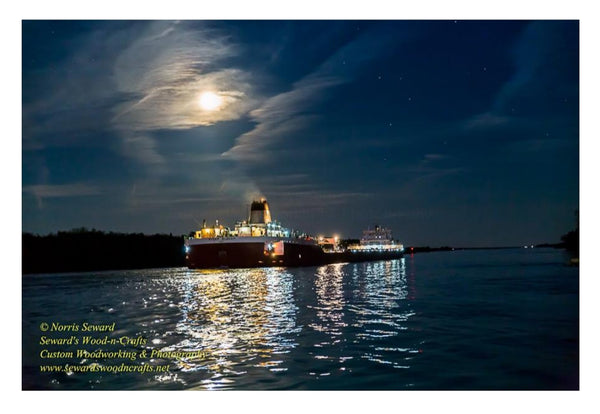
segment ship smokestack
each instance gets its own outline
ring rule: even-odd
[[[251,205],[251,209],[250,213],[249,222],[251,224],[266,224],[271,222],[271,216],[269,208],[267,201],[264,198],[259,201],[253,201]]]

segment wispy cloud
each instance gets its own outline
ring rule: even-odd
[[[328,88],[343,83],[344,79],[316,74],[305,78],[294,84],[292,90],[279,94],[268,99],[257,109],[250,112],[251,119],[257,124],[255,128],[237,138],[235,146],[222,155],[236,160],[251,161],[263,160],[266,155],[264,148],[294,131],[299,130],[308,125],[315,115],[308,115],[310,108],[324,98],[320,95]]]
[[[101,194],[97,187],[81,183],[74,183],[76,184],[52,185],[37,185],[27,186],[23,188],[23,191],[28,192],[40,197],[44,198],[67,197],[74,197]]]
[[[297,191],[290,191],[284,188],[281,192],[275,191],[269,193],[278,200],[277,208],[283,211],[303,213],[307,211],[318,210],[339,206],[346,206],[358,200],[366,200],[373,196],[371,192],[338,191],[334,192],[323,189],[316,189]]]
[[[154,138],[149,135],[141,134],[130,134],[124,133],[122,137],[120,149],[121,154],[132,159],[137,160],[146,165],[151,166],[154,173],[160,175],[166,171],[167,165],[165,158],[158,152],[156,143]]]
[[[577,80],[575,75],[569,76],[568,70],[572,70],[573,54],[572,42],[565,37],[571,32],[566,29],[575,22],[544,22],[531,22],[524,31],[513,49],[513,57],[515,69],[512,75],[500,88],[493,99],[489,109],[468,119],[463,123],[463,127],[468,130],[494,128],[511,124],[518,123],[522,125],[525,121],[524,116],[533,113],[543,113],[545,106],[554,102],[563,101],[566,96],[570,98],[573,90],[577,90]],[[530,112],[524,115],[525,107]]]
[[[293,84],[291,89],[271,97],[263,102],[261,106],[250,112],[250,116],[256,124],[255,128],[238,137],[234,146],[223,154],[224,157],[242,161],[263,161],[267,156],[266,148],[274,143],[285,139],[295,132],[304,128],[318,116],[314,108],[328,99],[328,90],[353,80],[366,62],[376,58],[385,50],[389,40],[384,36],[375,40],[368,32],[363,35],[354,39],[337,50],[312,72]]]
[[[492,112],[486,112],[474,116],[464,121],[462,125],[464,129],[469,131],[493,128],[507,124],[511,121],[510,117],[502,115]]]
[[[496,112],[508,112],[523,99],[531,99],[534,95],[543,98],[561,90],[565,82],[577,81],[568,75],[565,68],[573,66],[573,53],[577,54],[577,49],[572,47],[573,43],[566,37],[571,31],[566,29],[577,23],[565,21],[537,21],[531,23],[527,26],[513,51],[513,56],[515,64],[515,71],[512,76],[503,86],[495,98],[492,109]]]
[[[158,22],[150,25],[147,30],[117,56],[114,68],[114,76],[118,92],[131,94],[132,98],[117,107],[113,122],[119,130],[185,129],[238,118],[252,106],[250,91],[249,75],[241,70],[223,66],[223,60],[238,54],[237,47],[228,38],[213,30],[206,28],[191,28],[179,23]],[[204,91],[211,91],[220,95],[223,100],[223,104],[219,111],[203,111],[198,104],[199,96]]]
[[[24,149],[37,150],[45,147],[71,145],[86,145],[86,131],[96,133],[106,131],[106,139],[119,139],[121,144],[113,145],[124,156],[154,168],[161,159],[159,147],[153,143],[157,138],[152,133],[156,130],[187,129],[240,118],[256,105],[251,86],[250,74],[238,68],[228,66],[224,61],[240,52],[230,38],[200,22],[142,22],[124,27],[110,25],[86,34],[76,42],[82,45],[64,61],[44,75],[46,88],[23,106],[24,130]],[[210,91],[221,96],[222,104],[219,111],[204,111],[199,105],[199,97],[203,91]]]
[[[443,160],[448,158],[448,155],[437,153],[429,153],[424,155],[424,162],[433,162]]]
[[[43,208],[43,203],[44,199],[53,198],[62,198],[77,197],[98,195],[103,192],[96,186],[83,183],[71,183],[73,184],[51,185],[32,185],[23,187],[23,192],[28,193],[34,196],[37,202],[39,208]]]

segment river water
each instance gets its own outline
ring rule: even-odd
[[[329,265],[320,267],[219,270],[191,270],[179,268],[57,274],[24,275],[22,284],[23,322],[23,389],[80,390],[194,389],[205,390],[526,390],[579,389],[579,268],[567,266],[568,258],[563,251],[552,249],[509,249],[422,253],[390,261]],[[107,326],[109,331],[84,331],[86,326]],[[69,343],[55,344],[48,341],[62,338]],[[98,343],[82,344],[86,336]]]

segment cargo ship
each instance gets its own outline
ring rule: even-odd
[[[247,220],[237,222],[232,229],[216,222],[213,226],[208,226],[204,220],[201,229],[196,231],[185,240],[186,263],[189,269],[202,268],[237,268],[281,266],[286,267],[313,266],[335,263],[398,259],[403,256],[403,245],[393,241],[391,230],[378,226],[364,231],[359,243],[344,246],[338,237],[315,237],[283,227],[279,222],[272,220],[270,209],[266,199],[252,202]]]

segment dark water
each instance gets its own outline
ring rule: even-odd
[[[420,254],[400,260],[318,267],[196,271],[181,268],[52,275],[24,275],[23,280],[23,389],[245,389],[414,390],[577,389],[579,385],[579,268],[567,266],[568,257],[558,249],[516,249],[508,250],[443,252]],[[116,331],[107,333],[110,339],[145,337],[146,345],[39,345],[40,337],[82,337],[82,332],[41,332],[40,324],[45,323],[115,323]],[[84,348],[88,350],[122,351],[203,351],[201,356],[181,358],[128,359],[124,358],[40,358],[40,351],[69,351]],[[136,365],[145,364],[152,366],[169,364],[169,372],[153,373],[74,372],[40,373],[41,364],[66,364],[82,366]]]

